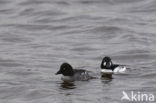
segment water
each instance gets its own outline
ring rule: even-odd
[[[124,103],[121,99],[123,90],[129,93],[132,91],[150,93],[156,94],[156,69],[156,28],[155,30],[156,22],[156,0],[0,0],[0,103]],[[97,75],[98,79],[82,82],[76,82],[72,84],[66,84],[61,81],[59,76],[53,75],[58,71],[59,67],[63,62],[69,62],[74,68],[80,68],[92,71]],[[113,79],[107,80],[100,77],[100,64],[104,56],[110,56],[115,63],[124,64],[132,69],[124,75],[113,75]]]

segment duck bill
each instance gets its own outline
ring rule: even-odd
[[[61,74],[61,71],[57,71],[59,72],[55,73],[55,75]]]

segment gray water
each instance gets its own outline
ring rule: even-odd
[[[123,90],[128,94],[132,91],[143,93],[154,94],[156,99],[156,22],[156,0],[0,0],[0,103],[128,103],[128,101],[122,101],[121,99]],[[59,76],[54,75],[58,70],[60,66],[63,62],[68,62],[75,68],[85,69],[94,72],[98,78],[88,81],[78,81],[71,84],[64,84],[61,80],[61,75]],[[110,56],[114,63],[124,64],[131,68],[126,74],[118,75],[113,75],[113,79],[108,80],[106,79],[100,78],[100,64],[104,56]],[[147,103],[153,103],[148,101]]]

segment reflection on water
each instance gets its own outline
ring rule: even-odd
[[[73,83],[75,82],[62,82],[60,86],[61,86],[62,89],[72,89],[76,88],[75,84]]]
[[[114,74],[101,74],[101,78],[104,79],[113,79],[112,75]]]
[[[106,74],[108,75],[102,75],[101,78],[102,83],[107,84],[109,84],[113,79],[112,75],[110,74]]]

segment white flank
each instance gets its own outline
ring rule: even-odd
[[[125,73],[126,71],[126,67],[124,66],[119,66],[115,68],[113,72],[116,73]]]
[[[114,73],[113,72],[112,70],[105,69],[101,69],[101,73],[110,74]]]

